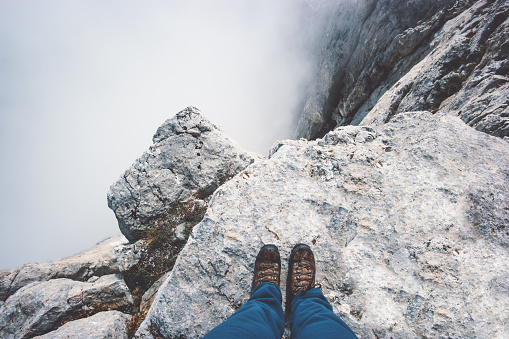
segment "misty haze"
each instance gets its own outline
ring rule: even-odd
[[[109,187],[151,143],[152,135],[164,121],[189,105],[197,106],[206,116],[246,149],[265,155],[276,140],[292,137],[293,131],[293,114],[308,68],[305,34],[300,32],[301,6],[298,1],[71,1],[48,1],[26,2],[0,1],[0,152],[3,162],[0,178],[1,201],[0,206],[0,268],[9,268],[33,261],[40,262],[51,261],[76,253],[119,231],[116,220],[106,203],[106,193]]]

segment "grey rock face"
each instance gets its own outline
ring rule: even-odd
[[[108,196],[108,206],[115,212],[121,232],[132,242],[142,238],[148,229],[163,227],[177,223],[180,216],[179,209],[183,206],[204,207],[208,196],[214,192],[216,188],[250,164],[258,157],[243,150],[203,116],[197,108],[188,107],[173,118],[166,121],[157,131],[153,138],[154,145],[138,159],[110,189]]]
[[[124,236],[120,235],[109,238],[99,243],[94,247],[78,254],[52,263],[28,263],[14,269],[0,271],[0,301],[4,301],[22,287],[37,281],[45,281],[58,278],[68,278],[74,280],[85,281],[94,276],[98,276],[122,272],[118,261],[125,256],[120,256],[115,253],[115,248],[121,249],[124,244],[127,244],[127,240]],[[127,268],[132,261],[124,264]]]
[[[478,130],[500,137],[509,136],[509,95],[508,68],[509,46],[504,46],[509,38],[509,3],[502,1],[491,3],[479,1],[456,17],[448,21],[432,42],[433,50],[387,91],[362,121],[362,124],[381,124],[395,115],[410,110],[429,109],[459,116],[464,122]]]
[[[41,336],[37,336],[34,338],[43,339],[59,339],[76,338],[78,337],[82,339],[103,339],[108,338],[123,339],[127,339],[127,325],[131,318],[131,316],[118,311],[107,311],[103,312],[100,312],[87,318],[77,320],[68,322],[56,330]]]
[[[385,123],[394,115],[404,112],[417,110],[442,111],[459,116],[468,125],[492,135],[503,137],[509,135],[508,106],[508,70],[509,6],[505,0],[493,1],[380,1],[364,0],[353,3],[347,2],[328,3],[316,10],[315,17],[327,22],[317,54],[316,76],[310,85],[309,94],[302,107],[297,129],[297,136],[308,138],[320,137],[337,125],[358,124],[372,125]]]
[[[92,279],[93,282],[81,282],[63,278],[40,282],[35,282],[20,289],[6,300],[0,308],[0,338],[28,338],[46,333],[55,329],[63,322],[68,320],[82,317],[94,312],[108,310],[128,310],[132,304],[132,297],[121,275],[108,275]]]
[[[228,317],[248,299],[256,253],[263,244],[274,243],[279,247],[283,259],[282,282],[286,277],[286,261],[295,243],[303,242],[311,245],[317,260],[317,279],[336,313],[362,338],[410,338],[453,337],[504,338],[509,336],[507,321],[509,255],[508,251],[509,197],[509,144],[499,139],[473,130],[457,118],[444,115],[434,116],[426,112],[398,114],[389,123],[379,127],[357,126],[340,127],[317,141],[282,141],[273,148],[270,159],[258,161],[214,192],[204,220],[196,226],[169,276],[160,289],[136,337],[149,338],[183,335],[189,338],[199,338]]]

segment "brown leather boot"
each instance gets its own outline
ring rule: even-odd
[[[315,277],[316,269],[314,256],[312,251],[308,245],[302,244],[298,244],[294,246],[289,259],[288,274],[287,278],[286,295],[285,320],[288,321],[290,316],[291,306],[294,297],[300,292],[304,293],[308,290],[315,287]]]
[[[280,280],[280,272],[281,262],[279,252],[275,245],[264,245],[260,250],[255,261],[254,276],[253,280],[251,294],[259,284],[263,282],[270,282],[276,284],[279,288]]]

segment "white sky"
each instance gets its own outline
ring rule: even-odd
[[[119,231],[113,212],[107,208],[106,194],[109,187],[148,147],[158,126],[184,108],[192,104],[247,149],[266,155],[274,141],[292,136],[292,114],[309,67],[304,52],[305,42],[301,38],[298,0],[106,1],[0,0],[0,269],[16,267],[26,262],[52,261],[74,254]]]

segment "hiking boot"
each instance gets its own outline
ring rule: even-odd
[[[305,293],[308,290],[315,287],[315,271],[316,273],[315,261],[313,253],[309,246],[304,244],[296,244],[293,249],[290,256],[289,261],[287,281],[286,292],[286,297],[285,318],[287,322],[290,316],[291,306],[294,297],[301,292]]]
[[[280,280],[280,272],[281,262],[279,252],[275,245],[264,245],[260,250],[258,254],[255,262],[254,275],[251,292],[253,292],[256,287],[263,282],[270,282],[276,284],[279,288]]]

